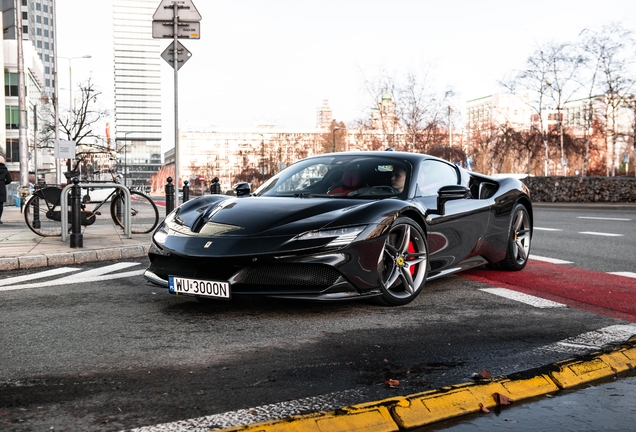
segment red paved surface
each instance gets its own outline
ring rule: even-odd
[[[599,272],[575,268],[570,266],[530,261],[523,271],[516,272],[493,271],[482,268],[462,273],[463,277],[497,287],[506,288],[565,304],[568,306],[629,321],[636,322],[636,279]]]

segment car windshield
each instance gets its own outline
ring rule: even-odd
[[[404,196],[408,193],[408,181],[411,177],[411,167],[409,163],[398,158],[371,156],[349,155],[339,155],[311,158],[295,163],[279,173],[254,192],[258,196],[324,197],[337,198],[343,197],[352,198],[378,198]]]

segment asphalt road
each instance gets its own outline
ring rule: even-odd
[[[148,262],[139,260],[115,268],[113,262],[74,266],[68,273],[33,279],[43,269],[0,274],[0,348],[0,429],[11,431],[74,430],[119,430],[204,417],[206,427],[229,425],[320,409],[331,409],[354,403],[412,393],[472,380],[473,375],[487,369],[494,377],[537,367],[592,350],[633,333],[630,322],[576,307],[537,307],[481,290],[490,285],[465,277],[453,276],[428,283],[425,292],[406,307],[388,308],[362,303],[325,304],[262,299],[235,299],[230,302],[200,303],[192,298],[171,296],[163,289],[147,285],[139,274]],[[634,212],[611,213],[618,220],[578,219],[579,212],[537,208],[535,226],[563,231],[536,231],[532,252],[540,256],[572,261],[562,271],[577,267],[598,271],[635,271],[634,258],[623,251],[635,250]],[[624,234],[621,238],[580,233],[593,231]],[[20,276],[31,279],[2,285],[3,281]],[[401,381],[397,388],[386,385],[388,378]],[[599,218],[595,211],[584,214]]]

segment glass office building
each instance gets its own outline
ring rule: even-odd
[[[161,39],[152,39],[152,17],[159,3],[157,0],[113,0],[114,71],[114,106],[115,140],[121,156],[119,171],[125,174],[127,185],[143,189],[149,186],[150,177],[161,168],[161,124],[162,120],[161,103]]]

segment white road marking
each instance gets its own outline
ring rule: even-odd
[[[597,350],[601,349],[607,346],[626,341],[636,334],[636,324],[632,323],[627,325],[614,325],[586,333],[570,338],[539,348],[540,351],[572,352],[578,352],[582,349]]]
[[[8,285],[36,279],[44,278],[58,275],[63,274],[74,271],[78,271],[81,269],[79,268],[59,267],[61,268],[58,268],[30,274],[8,278],[6,279],[0,280],[0,286]]]
[[[479,290],[516,301],[539,308],[549,308],[568,307],[564,304],[534,296],[503,288],[485,288]]]
[[[179,431],[198,432],[206,432],[217,429],[221,429],[271,420],[285,418],[303,412],[332,411],[351,404],[351,398],[362,398],[366,396],[359,390],[345,390],[324,395],[266,405],[213,415],[150,426],[141,427],[129,430],[129,432],[175,432]]]
[[[623,236],[623,234],[606,233],[596,232],[589,232],[585,231],[587,232],[579,232],[579,234],[593,235],[602,236],[616,237]]]
[[[609,274],[616,275],[633,278],[636,278],[636,273],[630,272],[608,272]]]
[[[531,254],[529,258],[529,259],[534,260],[551,263],[554,264],[571,264],[574,262],[557,259],[546,257],[539,256],[532,254]]]
[[[536,227],[532,228],[535,230],[544,231],[562,231],[562,229],[550,228]]]
[[[179,431],[198,432],[205,432],[215,429],[223,429],[252,424],[257,422],[270,421],[285,418],[302,413],[325,411],[331,411],[351,404],[351,398],[362,398],[366,396],[362,390],[346,390],[325,395],[260,406],[174,422],[142,427],[129,430],[127,432],[175,432]],[[584,351],[595,351],[604,347],[624,342],[636,333],[636,324],[610,326],[586,333],[538,348],[532,352],[543,351],[577,353]]]
[[[0,291],[5,291],[52,286],[79,283],[94,282],[142,275],[145,270],[138,270],[120,273],[108,274],[109,273],[130,267],[140,265],[140,263],[134,263],[124,262],[85,271],[68,276],[49,281],[28,284],[0,287]]]
[[[631,221],[631,219],[623,218],[616,218],[596,217],[582,217],[580,216],[576,218],[583,219],[599,220],[618,221]]]

